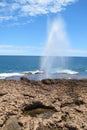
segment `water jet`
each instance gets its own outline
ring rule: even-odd
[[[52,73],[57,72],[57,71],[65,69],[66,65],[66,61],[64,61],[68,59],[64,57],[67,56],[69,47],[69,42],[65,28],[65,24],[63,19],[60,17],[56,17],[58,18],[53,18],[55,19],[51,22],[49,22],[49,23],[48,27],[49,26],[47,39],[45,47],[43,52],[43,56],[41,60],[41,70],[45,72],[45,77],[48,78],[49,78],[51,72]]]

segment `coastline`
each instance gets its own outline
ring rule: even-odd
[[[86,130],[87,128],[87,79],[44,79],[40,81],[30,80],[26,78],[22,77],[19,81],[15,80],[9,80],[1,79],[0,82],[0,130],[50,130]],[[36,114],[36,109],[38,112],[40,108],[41,111],[43,108],[43,113]],[[33,112],[33,116],[30,115],[31,110]]]

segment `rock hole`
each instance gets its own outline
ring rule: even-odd
[[[23,109],[23,115],[27,116],[30,115],[32,117],[40,117],[44,119],[47,119],[51,117],[53,113],[57,112],[57,111],[54,107],[50,106],[46,106],[44,105],[40,102],[36,102],[34,103],[29,105],[25,105]]]

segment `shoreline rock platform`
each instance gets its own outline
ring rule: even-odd
[[[40,81],[36,81],[27,79],[28,78],[20,77],[22,78],[18,81],[14,80],[0,80],[0,130],[87,130],[87,79],[75,80],[77,79],[44,79]]]

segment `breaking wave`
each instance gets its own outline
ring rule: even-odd
[[[66,69],[62,70],[58,69],[54,69],[49,72],[46,72],[38,70],[34,71],[26,71],[18,73],[13,72],[15,73],[0,73],[0,79],[4,79],[12,77],[10,78],[14,77],[12,78],[16,77],[20,77],[30,75],[44,74],[46,73],[57,74],[63,74],[76,75],[80,73],[72,70]]]
[[[56,71],[58,72],[56,73],[67,74],[74,75],[79,74],[79,72],[67,69],[63,70]]]
[[[37,70],[35,71],[28,71],[17,73],[13,72],[15,73],[0,73],[0,79],[5,79],[11,77],[19,77],[31,74],[35,75],[33,74],[42,74],[44,72],[42,71]]]
[[[37,74],[42,74],[49,73],[54,74],[58,73],[63,74],[68,74],[75,75],[73,74],[78,74],[80,73],[72,70],[66,69],[62,70],[64,69],[53,69],[48,72],[38,70],[34,71],[26,71],[22,73],[25,74],[34,74],[32,75]]]
[[[21,73],[0,73],[0,79],[4,79],[10,77],[11,77],[20,76],[18,77],[25,75]]]
[[[45,72],[38,70],[34,71],[26,71],[22,73],[24,74],[43,74]]]

